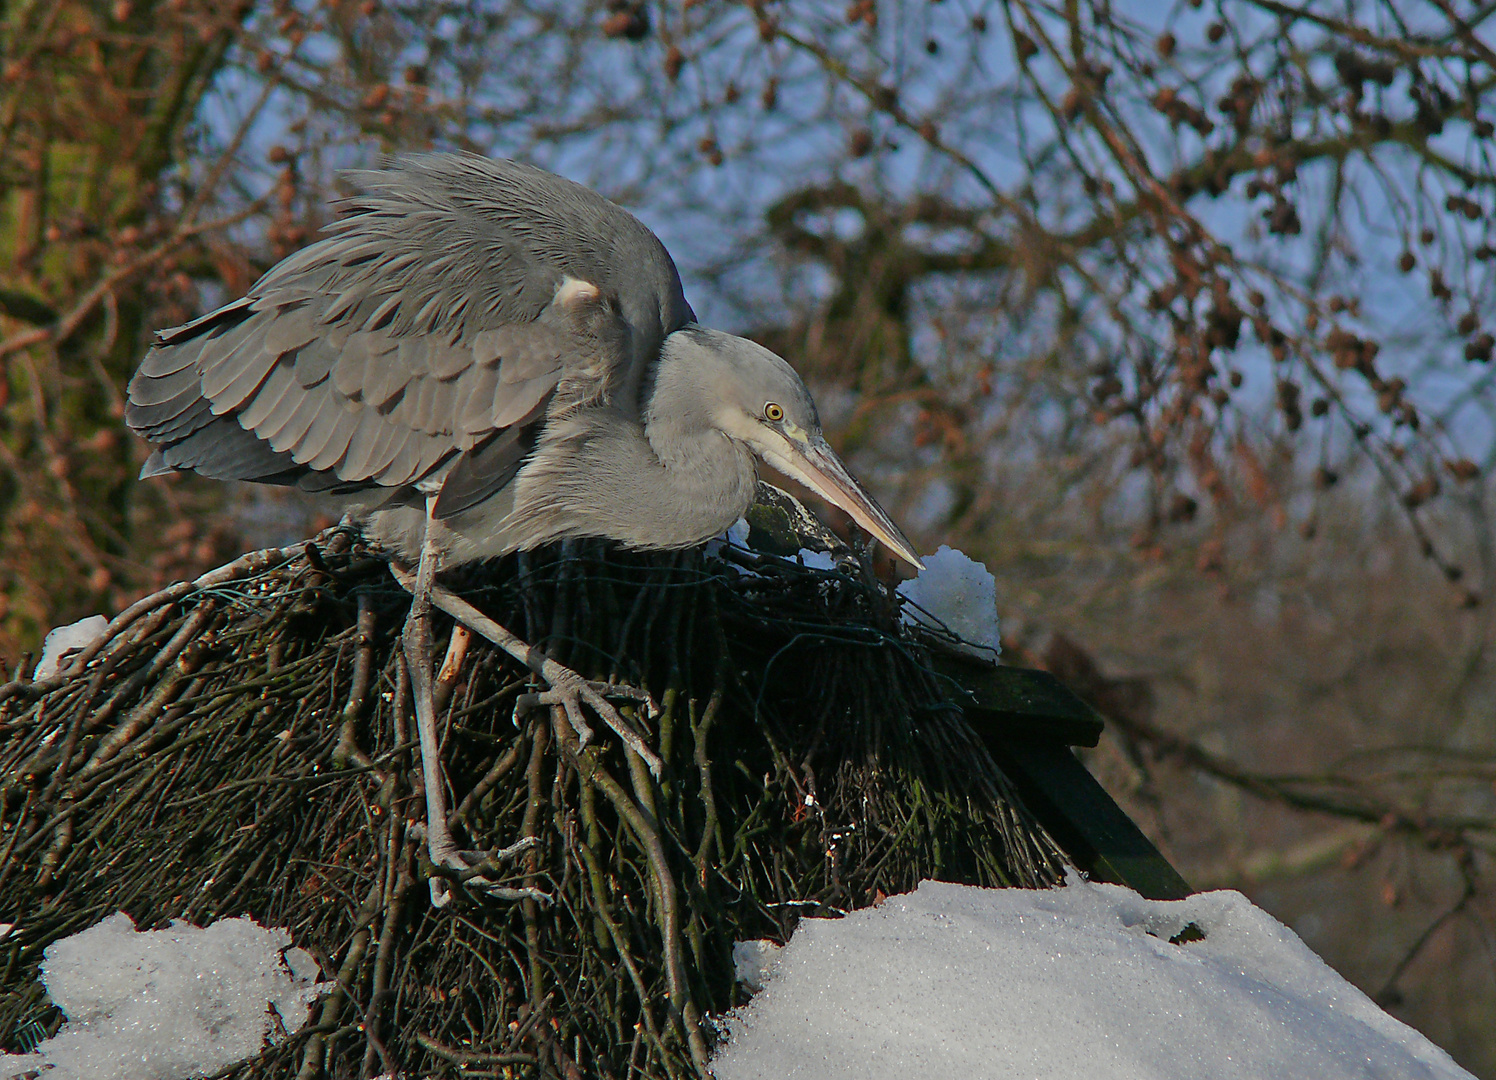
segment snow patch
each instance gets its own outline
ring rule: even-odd
[[[723,555],[724,548],[734,548],[750,554],[755,554],[747,544],[750,526],[745,518],[740,518],[721,535],[707,541],[705,548],[706,556],[726,562],[739,576],[758,576],[755,571]]]
[[[839,569],[836,560],[829,552],[816,551],[802,548],[798,553],[798,558],[801,564],[807,568],[824,571],[835,571]]]
[[[754,993],[761,991],[767,983],[776,961],[783,947],[769,939],[755,939],[756,940],[734,942],[732,954],[736,979],[744,984]]]
[[[934,882],[838,920],[805,919],[777,958],[764,991],[727,1019],[731,1035],[713,1063],[718,1080],[897,1080],[928,1076],[973,1080],[1209,1077],[1236,1080],[1314,1077],[1318,1080],[1474,1080],[1444,1052],[1384,1011],[1332,970],[1287,929],[1236,892],[1210,892],[1173,902],[1150,901],[1120,886],[1086,883],[1073,875],[1067,887],[1053,890],[991,890]]]
[[[27,1055],[0,1055],[0,1080],[50,1066],[43,1074],[49,1080],[180,1080],[211,1075],[292,1034],[307,1022],[311,1004],[329,984],[313,986],[319,968],[309,953],[292,947],[288,931],[264,928],[247,918],[223,919],[203,929],[175,921],[167,929],[137,933],[129,916],[120,912],[81,932],[53,943],[45,950],[41,973],[49,995],[68,1017],[60,1031]]]
[[[924,557],[925,566],[916,577],[900,584],[897,591],[907,602],[902,609],[903,620],[909,625],[922,625],[939,630],[942,625],[961,639],[964,651],[992,660],[1001,652],[999,622],[996,607],[996,582],[985,566],[956,549],[943,544],[935,554]]]
[[[100,638],[109,625],[109,620],[101,615],[92,615],[74,623],[51,630],[44,640],[42,654],[32,675],[33,680],[39,681],[56,677],[64,660],[71,654],[85,649]]]

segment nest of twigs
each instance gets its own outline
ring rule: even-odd
[[[853,562],[837,573],[731,552],[752,574],[700,552],[639,556],[592,544],[464,570],[445,582],[489,615],[584,674],[648,689],[660,710],[622,706],[665,763],[658,780],[604,727],[587,747],[551,708],[516,716],[515,699],[535,689],[532,673],[476,636],[458,661],[451,620],[437,614],[437,647],[450,649],[436,695],[458,839],[480,850],[529,845],[488,872],[511,899],[459,886],[445,909],[428,901],[420,767],[400,633],[410,599],[355,534],[335,530],[306,545],[260,553],[136,603],[54,681],[0,686],[0,919],[18,924],[0,943],[0,1047],[23,1050],[62,1023],[36,976],[45,946],[122,909],[142,928],[245,914],[288,930],[336,982],[307,1028],[224,1074],[239,1077],[501,1076],[696,1077],[705,1073],[719,1015],[746,999],[731,962],[734,940],[787,938],[800,917],[837,915],[934,878],[984,885],[1048,886],[1060,876],[1060,852],[1021,807],[929,662],[927,645],[901,625],[892,595]]]

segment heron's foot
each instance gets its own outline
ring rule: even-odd
[[[642,706],[645,715],[651,719],[659,715],[659,707],[646,690],[626,684],[588,680],[573,671],[558,664],[542,676],[551,684],[549,690],[520,695],[515,702],[515,718],[537,708],[559,705],[564,709],[569,724],[577,735],[580,746],[585,747],[593,737],[593,730],[585,718],[581,707],[584,702],[604,723],[628,742],[630,738],[637,739],[637,735],[609,699],[630,701]]]
[[[664,767],[657,754],[646,744],[641,736],[607,699],[608,695],[640,698],[640,691],[608,684],[601,690],[575,672],[553,660],[444,587],[433,583],[428,591],[431,603],[541,675],[551,689],[531,697],[530,705],[559,704],[564,708],[569,723],[583,743],[591,736],[591,728],[583,715],[581,705],[585,704],[617,734],[628,748],[639,756],[657,778]],[[391,570],[397,580],[415,596],[420,594],[419,582],[403,567],[392,561]],[[659,711],[647,695],[642,695],[653,713]]]
[[[449,877],[468,887],[477,889],[490,898],[504,901],[533,900],[545,907],[554,901],[548,893],[530,887],[512,888],[497,883],[507,872],[502,864],[538,845],[539,841],[531,836],[503,849],[493,850],[457,849],[449,834],[438,838],[427,837],[428,854],[437,873],[430,878],[431,899],[434,906],[443,907],[451,900],[451,893],[447,881]]]

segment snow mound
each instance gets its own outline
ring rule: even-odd
[[[312,985],[319,969],[310,954],[292,947],[287,931],[262,927],[247,918],[223,919],[203,929],[179,922],[161,930],[140,933],[122,911],[81,932],[51,944],[45,952],[41,971],[49,995],[69,1018],[57,1035],[41,1043],[32,1055],[0,1056],[0,1080],[47,1066],[46,1080],[175,1080],[207,1076],[254,1055],[303,1026],[321,989]]]
[[[44,640],[42,654],[31,677],[38,681],[49,679],[57,675],[62,663],[70,654],[85,649],[101,637],[110,623],[103,615],[92,615],[69,625],[52,629]]]
[[[1317,1080],[1474,1080],[1444,1052],[1381,1009],[1327,966],[1291,932],[1236,892],[1211,892],[1172,902],[1150,901],[1123,887],[1072,880],[1055,890],[991,890],[934,882],[838,920],[804,920],[775,961],[763,993],[729,1017],[730,1039],[713,1062],[717,1080],[905,1080],[910,1077],[1048,1080],[1313,1077]]]
[[[937,627],[942,624],[969,646],[966,651],[991,659],[1001,652],[999,623],[996,607],[996,582],[984,565],[956,549],[943,544],[935,554],[924,557],[925,566],[916,577],[900,584],[896,591],[909,602],[902,609],[905,623]]]

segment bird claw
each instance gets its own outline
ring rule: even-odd
[[[642,705],[646,716],[652,720],[660,714],[659,707],[647,690],[626,684],[589,680],[569,671],[566,675],[550,680],[552,686],[548,690],[520,695],[515,702],[516,719],[537,708],[561,704],[582,748],[588,745],[595,734],[582,713],[581,704],[585,701],[609,727],[622,736],[628,730],[627,723],[608,699],[621,699]]]
[[[648,690],[625,683],[589,680],[577,676],[577,684],[587,687],[593,694],[605,699],[619,699],[643,704],[646,718],[653,720],[660,715],[660,708]],[[568,681],[563,680],[560,684],[553,684],[550,690],[523,694],[517,698],[515,708],[521,715],[536,708],[556,704],[564,704],[568,697],[579,697],[581,692],[573,687]]]
[[[625,683],[603,682],[589,682],[590,686],[603,697],[620,699],[643,704],[646,718],[653,720],[661,714],[661,709],[650,693],[644,688]]]
[[[537,695],[526,695],[531,705],[562,704],[570,723],[583,743],[593,734],[581,711],[581,703],[585,702],[620,738],[628,749],[639,755],[654,776],[659,777],[664,769],[660,758],[607,700],[605,695],[620,695],[645,701],[650,716],[658,715],[659,709],[649,696],[631,687],[626,689],[614,684],[603,684],[602,691],[573,671],[550,659],[449,590],[433,583],[429,589],[430,602],[535,671],[550,684],[550,690]],[[405,588],[416,592],[418,584],[405,569],[391,563],[392,572]]]
[[[508,847],[495,851],[428,848],[434,870],[429,882],[433,906],[442,907],[451,901],[451,893],[447,878],[452,878],[466,887],[478,889],[491,898],[509,901],[530,899],[546,907],[554,900],[549,894],[534,888],[512,888],[499,885],[487,875],[502,871],[499,862],[512,859],[540,843],[535,837],[527,837]]]

